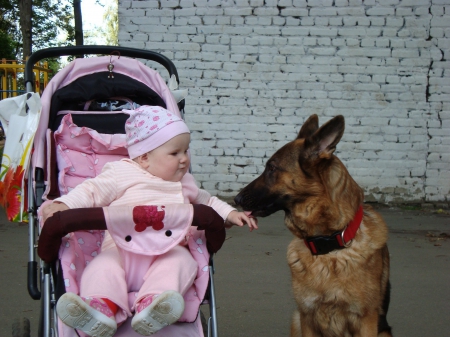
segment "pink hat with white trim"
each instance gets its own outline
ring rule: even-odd
[[[159,106],[142,106],[134,110],[122,110],[130,115],[125,124],[126,139],[129,156],[132,159],[149,152],[162,145],[176,136],[185,133],[191,133],[183,120],[173,113]]]

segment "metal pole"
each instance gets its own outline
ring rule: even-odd
[[[215,301],[215,291],[213,275],[214,273],[213,265],[209,265],[210,281],[210,314],[212,322],[212,324],[209,324],[208,335],[211,330],[211,337],[218,337],[217,324],[216,304]]]
[[[44,267],[43,290],[43,299],[44,303],[43,307],[44,313],[43,317],[44,319],[43,325],[44,329],[44,337],[50,337],[50,327],[51,329],[50,321],[51,319],[50,314],[51,310],[50,303],[50,289],[51,291],[50,282],[51,282],[50,275],[50,266],[45,263]]]

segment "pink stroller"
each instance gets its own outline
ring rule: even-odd
[[[184,98],[177,103],[168,86],[159,73],[131,57],[153,61],[163,66],[168,71],[170,87],[176,87],[179,80],[175,66],[167,57],[155,52],[128,48],[107,46],[82,46],[44,49],[33,54],[27,62],[25,76],[27,92],[32,92],[33,75],[32,66],[43,58],[85,54],[110,55],[91,58],[79,58],[69,64],[54,77],[42,94],[42,110],[39,124],[34,141],[34,150],[28,179],[29,237],[28,289],[31,297],[42,302],[41,316],[38,337],[60,336],[65,337],[84,335],[64,325],[56,315],[55,307],[58,299],[65,292],[79,293],[79,280],[85,266],[98,254],[103,235],[103,231],[86,231],[71,233],[64,237],[59,252],[59,260],[51,265],[40,260],[39,267],[35,257],[36,238],[40,228],[38,209],[43,203],[67,192],[85,179],[97,176],[106,162],[117,160],[127,156],[124,137],[124,124],[128,116],[121,111],[141,105],[155,105],[163,107],[183,117]],[[204,232],[195,230],[189,237],[189,249],[198,263],[197,280],[185,296],[190,296],[209,304],[209,318],[205,319],[201,310],[189,323],[176,323],[157,332],[154,336],[217,336],[217,330],[212,260],[205,246]],[[140,336],[131,329],[129,320],[120,326],[115,336]],[[129,294],[130,300],[134,294]]]

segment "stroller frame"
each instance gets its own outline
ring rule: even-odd
[[[37,238],[39,231],[37,216],[37,211],[43,202],[42,197],[45,189],[44,178],[44,172],[42,168],[35,168],[35,170],[30,169],[28,173],[28,202],[29,228],[29,252],[27,286],[29,294],[34,300],[41,300],[41,310],[38,337],[58,337],[56,306],[56,263],[49,264],[42,261],[36,261]],[[169,79],[173,74],[179,84],[179,78],[177,69],[171,60],[165,56],[154,51],[123,47],[97,45],[99,46],[80,46],[49,48],[40,50],[32,54],[27,61],[24,75],[27,94],[34,92],[33,83],[33,68],[34,64],[45,58],[88,54],[97,55],[115,55],[133,58],[139,58],[158,63],[166,68],[169,74]],[[209,304],[209,310],[210,316],[207,321],[207,337],[218,337],[214,281],[213,276],[215,271],[212,255],[209,264],[209,286],[205,296]],[[184,118],[184,98],[178,105],[182,118]],[[40,284],[40,290],[38,284],[38,275]]]

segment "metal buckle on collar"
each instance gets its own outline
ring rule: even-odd
[[[349,240],[346,244],[344,237],[344,234],[347,228],[347,225],[341,233],[340,234],[340,238],[341,236],[342,243],[345,248],[348,248],[352,243],[353,239]]]
[[[345,248],[346,246],[352,242],[350,241],[346,244],[343,239],[343,232],[338,231],[340,232],[336,232],[329,236],[319,236],[306,238],[305,241],[306,244],[311,251],[313,255],[322,255],[327,254],[332,251]]]

